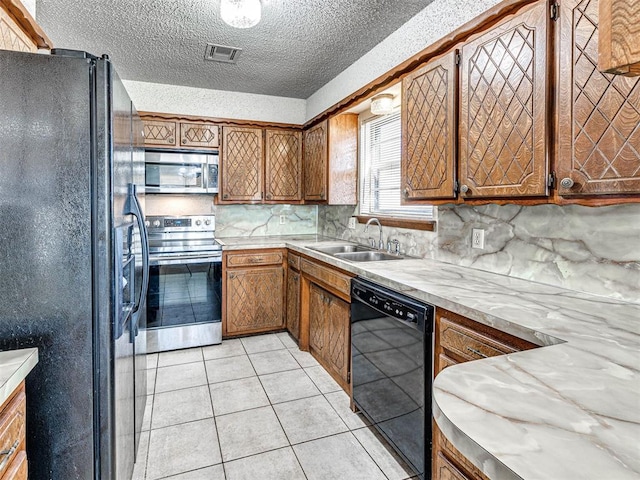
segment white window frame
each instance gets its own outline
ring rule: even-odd
[[[389,189],[382,189],[377,192],[389,192],[399,201],[401,200],[400,169],[401,142],[400,107],[397,107],[392,114],[384,116],[374,115],[369,112],[364,112],[359,115],[359,139],[360,143],[359,154],[359,214],[363,216],[393,218],[414,220],[435,221],[435,207],[428,205],[406,205],[394,204],[388,207],[380,206],[380,197],[371,192],[372,184],[380,185],[380,178],[372,171],[381,160],[371,159],[371,150],[384,143],[393,143],[393,149],[397,144],[397,159],[389,159],[393,164],[386,163],[392,170],[391,175],[397,177],[397,194],[395,188]],[[371,145],[369,130],[367,127],[373,123],[382,123],[389,120],[391,116],[397,116],[398,126],[397,130],[398,135],[377,145]]]

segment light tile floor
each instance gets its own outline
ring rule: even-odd
[[[224,341],[221,345],[148,355],[148,399],[138,459],[133,476],[134,480],[172,479],[177,480],[405,480],[412,474],[361,417],[350,410],[348,396],[309,353],[301,352],[286,332]]]

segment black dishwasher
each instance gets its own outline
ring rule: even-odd
[[[351,335],[353,400],[356,406],[421,478],[430,478],[431,458],[431,394],[433,349],[432,343],[434,307],[374,283],[358,278],[351,281]]]

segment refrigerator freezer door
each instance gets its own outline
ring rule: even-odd
[[[35,347],[39,349],[40,362],[27,379],[27,440],[29,459],[29,479],[93,479],[94,463],[92,436],[93,398],[92,300],[95,286],[92,271],[93,246],[92,223],[103,226],[106,220],[93,213],[92,159],[90,119],[91,65],[87,59],[0,51],[0,264],[0,349]]]

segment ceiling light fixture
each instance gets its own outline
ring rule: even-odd
[[[372,97],[370,109],[372,114],[377,115],[387,115],[393,112],[393,103],[394,95],[386,93],[382,93]]]
[[[220,5],[220,13],[222,20],[232,27],[239,28],[249,28],[255,26],[261,19],[261,0],[221,0]]]

